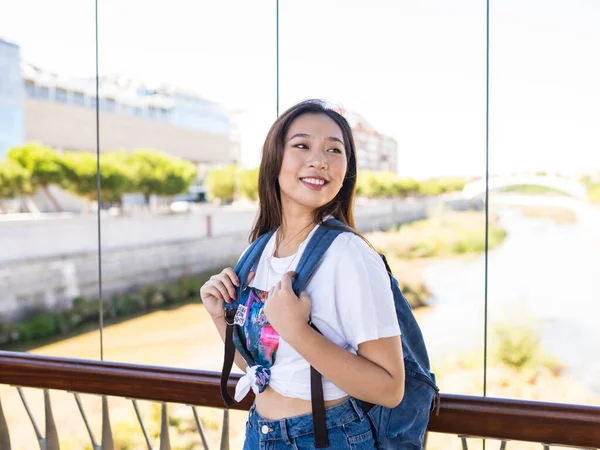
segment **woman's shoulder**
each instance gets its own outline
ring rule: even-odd
[[[370,244],[360,235],[350,232],[344,232],[339,234],[332,243],[328,252],[331,254],[331,257],[343,263],[347,263],[352,264],[357,262],[366,263],[370,261],[375,261],[379,264],[382,263],[381,258],[376,250],[372,248]]]

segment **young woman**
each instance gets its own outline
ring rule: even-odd
[[[297,297],[290,286],[294,270],[312,234],[327,218],[334,217],[354,230],[353,205],[356,181],[356,151],[350,127],[344,117],[320,101],[310,100],[295,105],[280,116],[271,127],[264,145],[259,177],[259,214],[250,236],[251,243],[266,232],[276,230],[264,250],[250,284],[266,318],[261,333],[262,348],[271,362],[270,377],[257,379],[255,366],[248,369],[242,357],[236,353],[236,365],[246,372],[236,388],[236,400],[240,400],[251,388],[258,393],[247,423],[245,449],[314,449],[311,408],[310,365],[322,374],[329,443],[331,449],[372,449],[376,447],[370,423],[363,411],[361,401],[393,408],[401,402],[404,386],[404,369],[400,334],[387,272],[380,257],[357,232],[345,232],[336,237],[304,292]],[[200,290],[201,298],[224,341],[226,326],[223,303],[235,298],[240,281],[231,268],[213,276]],[[309,315],[322,335],[309,326]]]

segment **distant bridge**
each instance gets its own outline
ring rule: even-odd
[[[490,191],[509,187],[522,185],[547,187],[564,193],[581,200],[586,201],[588,197],[586,188],[581,182],[571,179],[553,176],[503,176],[499,177],[490,177],[489,182],[489,187]],[[468,199],[472,199],[480,196],[484,194],[486,189],[485,179],[479,179],[465,185],[462,192],[463,196]]]

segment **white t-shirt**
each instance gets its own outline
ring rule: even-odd
[[[400,335],[389,278],[381,257],[359,237],[349,232],[338,235],[326,252],[322,262],[305,289],[312,302],[311,313],[312,321],[327,339],[356,355],[360,343]],[[270,387],[283,396],[310,400],[310,364],[280,337],[275,361],[271,369]],[[262,254],[251,286],[266,291],[279,282],[284,273],[295,269],[312,235],[319,227],[315,227],[299,247],[297,254],[282,258],[274,257],[269,261],[275,247],[275,234],[271,237]],[[338,399],[348,395],[323,376],[324,397],[326,401]],[[251,375],[247,375],[240,383],[248,384]],[[267,267],[270,271],[267,285]]]

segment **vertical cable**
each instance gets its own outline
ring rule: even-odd
[[[279,117],[279,102],[280,104],[279,93],[280,90],[279,85],[279,0],[276,0],[276,117]]]
[[[99,109],[99,66],[98,23],[98,0],[95,0],[95,66],[96,88],[96,145],[97,167],[97,174],[96,178],[97,188],[97,225],[98,247],[98,253],[99,307],[100,352],[100,359],[104,361],[103,344],[103,302],[102,289],[101,238],[101,196],[100,191],[101,187],[100,168],[100,138],[99,134],[100,130]]]
[[[486,0],[486,107],[486,126],[485,146],[486,150],[485,197],[485,271],[484,294],[484,359],[483,396],[487,397],[487,372],[488,328],[488,272],[489,234],[489,48],[490,36],[489,32],[490,26],[490,7],[489,9],[490,1]],[[486,448],[486,442],[484,438],[483,443],[483,450]]]
[[[489,0],[486,0],[487,4],[486,46],[486,166],[485,201],[485,279],[484,300],[485,304],[484,311],[484,374],[483,395],[487,396],[487,349],[488,327],[488,264],[489,242]]]

